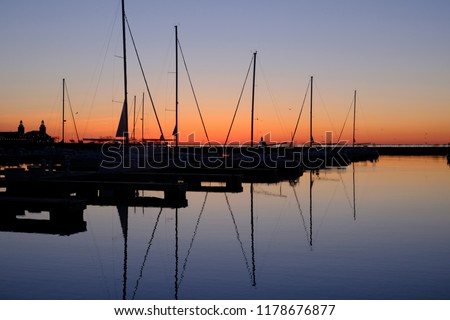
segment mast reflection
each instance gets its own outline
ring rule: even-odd
[[[251,206],[251,246],[252,266],[252,286],[256,286],[256,270],[255,257],[254,230],[254,201],[253,196],[254,198],[254,192],[253,183],[251,183],[250,186]]]
[[[145,267],[151,257],[150,251],[160,224],[163,207],[161,207],[155,221],[151,232],[149,238],[136,278],[134,286],[130,291],[128,287],[130,279],[130,273],[129,265],[130,258],[128,250],[129,246],[129,207],[136,203],[136,199],[133,199],[128,206],[123,198],[121,204],[116,206],[120,222],[122,235],[124,240],[123,245],[123,250],[122,299],[134,299],[138,297],[138,289],[142,287],[142,283],[146,276]],[[183,229],[180,218],[180,209],[177,207],[173,208],[174,220],[173,229],[173,250],[173,268],[171,290],[173,293],[173,299],[178,300],[180,296],[181,285],[184,279],[189,263],[189,258],[193,251],[195,239],[200,227],[200,222],[202,219],[209,193],[205,191],[205,195],[190,238],[190,242],[186,242],[187,249],[184,255],[181,244],[184,238],[179,234]],[[229,212],[232,219],[236,237],[242,254],[244,263],[248,273],[251,287],[256,287],[257,283],[256,237],[255,196],[256,192],[266,195],[275,195],[274,193],[257,191],[255,184],[251,182],[248,183],[249,193],[248,195],[250,216],[248,221],[250,229],[245,233],[249,232],[250,238],[249,248],[251,252],[246,252],[245,247],[245,242],[239,229],[237,220],[230,203],[229,195],[224,191],[224,195]],[[312,188],[314,184],[313,175],[319,173],[311,171],[309,185],[310,193],[309,230],[307,236],[309,245],[312,249],[313,241],[312,235],[313,231],[313,193]],[[287,196],[281,194],[282,185],[280,184],[280,191],[275,196],[288,199]],[[294,193],[296,197],[300,213],[304,221],[303,216],[296,192],[294,187]],[[293,180],[289,182],[293,188],[298,182],[298,180]]]
[[[127,277],[128,255],[128,206],[118,206],[117,208],[119,216],[122,232],[124,239],[124,250],[123,273],[123,282],[122,299],[126,301],[127,295]]]

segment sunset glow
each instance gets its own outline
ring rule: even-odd
[[[228,1],[221,3],[181,1],[126,1],[126,11],[165,137],[170,139],[175,124],[174,25],[178,25],[180,42],[209,137],[211,141],[223,143],[229,129],[253,52],[257,50],[254,132],[254,141],[270,134],[272,142],[290,141],[306,93],[310,76],[314,76],[313,113],[313,135],[316,141],[325,142],[326,132],[332,131],[335,140],[343,129],[341,140],[352,140],[353,111],[346,117],[352,105],[353,93],[357,89],[356,137],[357,143],[398,144],[446,144],[450,142],[450,63],[450,4],[446,1],[338,1],[305,2],[301,1]],[[123,98],[123,81],[119,10],[121,1],[80,1],[65,3],[51,1],[27,2],[21,0],[4,4],[0,16],[0,37],[2,41],[0,84],[0,131],[16,131],[19,121],[23,120],[26,130],[37,130],[41,120],[45,121],[49,135],[60,138],[61,134],[62,78],[66,79],[69,96],[66,100],[66,140],[77,140],[70,107],[81,139],[114,136],[121,110]],[[145,91],[144,138],[158,138],[160,134],[131,41],[128,34],[129,87],[128,91],[130,132],[133,128],[134,100],[136,95],[136,139],[142,139],[142,95]],[[194,133],[196,141],[207,142],[183,62],[180,55],[179,96],[180,141],[186,141]],[[229,141],[247,142],[250,138],[251,73],[246,84]],[[294,143],[306,143],[309,139],[309,96],[308,92]]]

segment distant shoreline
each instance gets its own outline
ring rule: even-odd
[[[439,155],[446,156],[450,151],[450,145],[446,144],[440,145],[367,145],[368,148],[375,149],[381,155],[412,155],[410,156],[417,155]]]
[[[450,154],[450,144],[370,144],[355,144],[355,148],[365,148],[377,151],[381,155],[438,155],[445,156]],[[66,143],[62,145],[58,143],[46,144],[27,143],[26,141],[16,141],[0,140],[0,156],[15,155],[18,150],[39,150],[51,148],[52,149],[67,148],[75,150],[100,150],[102,143]],[[180,148],[188,150],[200,149],[212,147],[217,152],[223,151],[223,145],[219,145],[213,144],[210,146],[206,144],[180,144]],[[343,150],[352,148],[352,144],[342,145],[325,145],[317,144],[318,148],[338,149],[342,148]],[[270,149],[278,146],[282,149],[292,149],[287,142],[276,145],[266,146]],[[240,145],[227,145],[225,149],[239,149]],[[293,148],[300,151],[308,146],[303,146],[297,144]],[[250,147],[243,144],[242,148]],[[134,145],[141,145],[140,142]]]

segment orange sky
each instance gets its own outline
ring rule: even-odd
[[[388,114],[383,114],[371,111],[381,108],[366,101],[357,114],[356,140],[360,143],[412,143],[445,144],[450,142],[450,129],[448,125],[449,117],[445,114],[441,117],[412,108],[412,112],[406,112],[402,109],[396,110],[385,105],[381,105]],[[292,101],[281,106],[263,105],[257,100],[255,107],[254,136],[255,141],[270,133],[272,142],[281,142],[288,141],[292,135],[301,105],[301,101]],[[41,120],[45,120],[49,134],[56,137],[61,137],[61,109],[57,102],[50,113],[34,112],[40,109],[48,110],[47,106],[36,101],[36,105],[30,104],[23,114],[18,115],[13,112],[3,113],[0,123],[0,128],[4,131],[16,131],[19,121],[23,119],[26,130],[37,130]],[[351,102],[351,91],[346,103],[340,102],[338,113],[332,102],[320,103],[314,108],[313,127],[313,136],[317,142],[325,142],[326,131],[332,131],[335,143],[341,131]],[[228,132],[237,99],[219,102],[213,100],[200,106],[210,140],[223,143]],[[112,103],[104,108],[106,112],[100,117],[92,112],[91,120],[75,114],[78,131],[81,138],[89,138],[114,135],[116,130],[121,107],[120,103]],[[180,104],[179,127],[181,141],[187,141],[190,134],[194,133],[196,141],[207,142],[195,104]],[[251,108],[250,97],[242,99],[230,136],[229,141],[249,142],[250,138],[250,112]],[[309,138],[309,102],[303,111],[295,140],[296,144],[307,142]],[[151,106],[147,100],[145,120],[145,138],[159,138],[159,132]],[[165,137],[169,139],[175,123],[172,107],[166,107],[171,109],[159,114]],[[75,139],[76,135],[70,113],[66,109],[66,140]],[[351,141],[353,116],[351,109],[341,139]],[[136,137],[140,139],[142,130],[141,113],[141,103],[139,100],[137,108]],[[129,107],[129,127],[131,132],[133,123],[133,108],[131,103]]]

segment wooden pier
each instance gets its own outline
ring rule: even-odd
[[[187,202],[186,195],[187,185],[183,183],[168,183],[146,182],[113,181],[89,180],[54,179],[38,179],[40,180],[8,181],[6,192],[8,195],[36,197],[70,198],[85,199],[90,203],[95,200],[108,199],[127,200],[136,198],[139,190],[154,191],[163,191],[164,197],[158,204],[163,207],[171,207],[178,208],[187,206]]]
[[[175,184],[183,183],[187,185],[187,191],[192,192],[224,192],[237,193],[243,191],[242,183],[243,179],[243,175],[231,174],[222,174],[224,173],[214,174],[186,173],[160,172],[142,172],[130,171],[132,172],[114,173],[108,173],[98,174],[95,176],[103,181],[128,181],[134,183],[151,182],[155,183],[156,182],[168,184]],[[207,183],[220,183],[213,186]]]
[[[275,170],[257,169],[249,176],[246,169],[241,175],[238,169],[201,172],[197,170],[193,172],[185,171],[179,172],[175,171],[117,171],[68,173],[64,172],[49,172],[41,170],[26,170],[22,168],[7,168],[1,172],[0,187],[6,188],[4,192],[0,192],[0,205],[2,209],[0,216],[0,231],[28,232],[67,235],[79,232],[86,231],[86,223],[83,219],[83,212],[87,205],[114,206],[164,207],[177,208],[187,207],[188,203],[186,192],[227,192],[234,193],[243,191],[242,181],[249,182],[261,179],[262,182],[276,182],[280,180]],[[50,212],[49,219],[30,219],[31,215],[25,211],[32,212]]]

